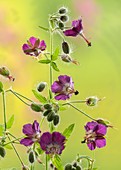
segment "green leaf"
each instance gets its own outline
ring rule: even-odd
[[[64,130],[63,134],[66,138],[67,140],[69,138],[74,128],[75,124],[70,124],[72,125],[68,125],[70,126],[68,127]]]
[[[52,68],[56,71],[60,71],[59,70],[56,63],[55,62],[51,62],[51,64]]]
[[[67,108],[63,106],[59,105],[59,109],[60,111],[64,111],[68,109]]]
[[[1,81],[0,82],[0,94],[3,90],[3,85]]]
[[[50,25],[53,30],[55,26],[54,20],[50,20]]]
[[[38,154],[41,155],[45,152],[39,147],[37,148],[36,149]]]
[[[41,26],[38,27],[46,31],[49,31],[49,29]]]
[[[39,63],[46,64],[48,64],[52,61],[48,59],[44,60],[39,60]]]
[[[12,115],[8,121],[7,124],[7,129],[10,129],[12,126],[14,122],[14,115]]]
[[[61,159],[58,155],[55,155],[53,159],[52,160],[53,165],[59,170],[64,170],[63,167]]]
[[[52,61],[54,61],[58,59],[59,53],[59,47],[57,47],[54,52],[52,56]]]
[[[93,170],[98,170],[98,168],[93,168]]]
[[[2,136],[4,131],[4,126],[0,124],[0,136]]]
[[[12,144],[8,144],[4,146],[6,149],[12,150],[13,149],[11,145]]]
[[[32,91],[34,95],[40,102],[45,103],[47,102],[47,99],[35,90],[32,90]]]

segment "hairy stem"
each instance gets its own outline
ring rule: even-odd
[[[3,90],[2,94],[3,100],[3,108],[4,120],[4,130],[6,131],[7,126],[6,119],[6,105],[5,96],[5,92]]]

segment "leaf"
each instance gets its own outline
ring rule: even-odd
[[[14,115],[12,115],[8,121],[7,124],[7,129],[10,129],[12,126],[14,122]]]
[[[59,110],[62,111],[68,110],[67,109],[67,108],[63,106],[59,106]]]
[[[59,70],[56,63],[55,62],[51,62],[51,64],[52,68],[56,71],[60,71]]]
[[[52,61],[48,59],[44,60],[39,60],[39,63],[46,64],[48,64]]]
[[[47,102],[47,99],[35,90],[32,90],[32,91],[34,95],[40,102],[45,103]]]
[[[58,59],[59,53],[59,47],[57,47],[54,52],[52,56],[52,61],[54,61]]]
[[[59,170],[64,170],[63,167],[61,159],[58,155],[55,155],[53,159],[52,160],[53,165]]]
[[[37,148],[36,149],[38,154],[41,155],[45,152],[40,148],[40,146]]]
[[[41,26],[38,27],[46,31],[49,31],[49,29]]]
[[[66,138],[67,140],[69,138],[74,128],[75,124],[70,124],[72,125],[68,125],[70,126],[68,127],[64,130],[63,134]]]
[[[98,170],[98,168],[93,168],[93,170]]]
[[[4,135],[3,134],[4,129],[3,125],[0,124],[0,136]]]
[[[3,146],[6,147],[4,148],[11,150],[13,149],[11,145],[9,144]]]
[[[3,90],[3,85],[1,81],[0,82],[0,94]]]
[[[50,25],[53,30],[55,26],[54,20],[50,20]]]

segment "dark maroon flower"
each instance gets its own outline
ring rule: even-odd
[[[79,35],[81,35],[83,39],[87,42],[88,46],[91,46],[91,42],[88,41],[83,33],[83,30],[82,19],[80,19],[72,21],[72,28],[64,31],[62,32],[66,35],[64,36],[70,36],[75,37]]]
[[[23,133],[28,137],[26,137],[20,141],[20,143],[26,146],[30,146],[31,145],[35,142],[36,142],[40,140],[40,135],[41,131],[40,130],[39,123],[35,120],[33,124],[25,124],[23,127]]]
[[[52,84],[51,88],[52,92],[56,94],[55,99],[58,100],[64,100],[68,99],[73,95],[71,94],[76,93],[74,90],[74,82],[73,82],[71,77],[66,75],[60,75],[58,78],[59,81],[56,81]]]
[[[64,145],[65,143],[66,138],[60,133],[58,132],[53,132],[52,134],[48,132],[44,132],[46,133],[43,133],[40,139],[40,145],[42,149],[43,150],[44,150],[46,154],[50,154],[52,155],[57,154],[61,154],[65,147]]]
[[[98,122],[91,121],[93,122],[88,122],[85,127],[86,133],[86,134],[84,142],[86,142],[88,147],[89,147],[90,150],[94,150],[96,147],[101,148],[105,146],[106,146],[106,138],[105,140],[104,135],[106,135],[107,131],[107,127],[105,125],[97,123]]]
[[[30,37],[30,38],[27,42],[27,44],[23,44],[22,48],[25,54],[27,55],[36,56],[37,57],[40,53],[46,49],[46,44],[44,40],[40,41],[40,39],[34,37]]]

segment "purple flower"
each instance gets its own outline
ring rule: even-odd
[[[64,36],[70,36],[75,37],[79,35],[81,35],[84,40],[85,40],[89,47],[90,45],[91,47],[91,42],[88,41],[83,33],[83,30],[82,19],[80,19],[72,21],[72,28],[64,31],[62,32],[66,35]]]
[[[23,44],[22,48],[24,52],[26,55],[35,56],[37,57],[40,53],[46,49],[46,44],[44,40],[40,41],[40,39],[34,37],[30,37],[28,41],[27,40],[27,44]]]
[[[57,154],[61,154],[65,147],[64,145],[65,143],[66,138],[60,133],[58,132],[53,132],[52,134],[48,132],[44,132],[46,133],[43,133],[40,139],[40,145],[42,149],[43,150],[44,150],[46,154],[52,154],[50,155]]]
[[[58,78],[59,81],[56,81],[52,84],[51,89],[53,93],[57,94],[55,97],[56,100],[64,100],[69,99],[72,95],[73,93],[77,94],[77,90],[75,93],[74,88],[74,81],[73,83],[72,78],[66,75],[60,75]]]
[[[30,146],[31,145],[35,142],[36,142],[40,140],[40,135],[41,131],[40,130],[39,123],[35,120],[33,124],[25,124],[23,127],[23,133],[28,137],[26,137],[20,141],[20,143],[26,146]]]
[[[107,127],[105,125],[97,123],[98,122],[91,121],[93,122],[88,122],[85,127],[86,133],[86,134],[84,142],[86,142],[88,147],[89,147],[90,150],[94,150],[96,147],[101,148],[105,146],[106,146],[106,138],[105,140],[104,135],[106,135],[107,131]]]

